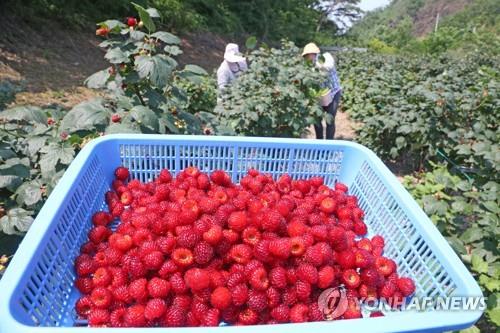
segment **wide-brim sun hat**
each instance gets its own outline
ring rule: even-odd
[[[244,62],[246,58],[240,55],[238,44],[230,43],[226,45],[226,47],[224,55],[224,59],[229,62],[234,63]]]
[[[304,48],[302,54],[302,56],[304,56],[308,54],[318,54],[321,52],[318,46],[314,43],[308,43]]]

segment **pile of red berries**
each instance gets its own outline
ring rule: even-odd
[[[92,216],[93,227],[88,234],[89,241],[81,247],[81,253],[75,260],[76,286],[82,294],[75,306],[77,314],[92,326],[135,327],[149,326],[216,326],[223,322],[236,325],[269,324],[325,320],[318,303],[318,297],[324,289],[343,285],[347,289],[348,307],[343,315],[343,319],[362,318],[358,299],[399,299],[414,293],[415,285],[411,279],[397,276],[395,261],[383,256],[384,240],[381,236],[366,239],[367,228],[356,197],[348,194],[348,187],[337,182],[334,189],[324,186],[322,177],[313,177],[307,180],[293,180],[286,174],[276,180],[253,169],[236,186],[226,172],[219,170],[207,175],[195,167],[188,167],[174,179],[168,170],[162,170],[156,180],[146,183],[129,179],[129,170],[120,166],[115,172],[112,188],[105,196],[109,211],[98,211]],[[110,226],[117,218],[119,222],[114,232]]]

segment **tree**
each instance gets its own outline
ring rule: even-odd
[[[314,8],[319,11],[321,14],[317,23],[316,28],[316,32],[319,32],[326,23],[330,20],[334,21],[340,31],[341,30],[345,29],[347,26],[346,18],[350,23],[362,17],[363,12],[359,6],[360,0],[317,0],[314,4]]]

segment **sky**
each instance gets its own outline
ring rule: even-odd
[[[376,8],[384,6],[390,3],[390,0],[362,0],[360,4],[360,7],[364,10],[366,11],[375,9]]]

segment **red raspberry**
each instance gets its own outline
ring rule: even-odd
[[[148,282],[145,278],[142,278],[134,280],[129,284],[128,291],[131,297],[140,302],[141,301],[145,300],[148,296],[148,292],[147,288]]]
[[[238,319],[239,323],[243,325],[254,325],[258,323],[259,317],[257,311],[255,311],[249,308],[247,308],[239,312]]]
[[[208,189],[210,186],[210,181],[209,177],[205,174],[199,174],[196,180],[197,180],[198,188],[204,190]]]
[[[340,191],[344,193],[347,193],[348,189],[348,187],[344,184],[340,182],[336,182],[334,188],[336,189],[334,190]]]
[[[260,240],[255,246],[253,252],[255,258],[260,261],[265,262],[269,262],[271,259],[271,255],[269,249],[269,243],[271,243],[267,240]]]
[[[385,245],[385,241],[383,237],[379,235],[377,235],[372,238],[371,242],[373,246],[373,247],[384,248]]]
[[[396,263],[391,259],[384,257],[377,257],[375,260],[375,267],[380,274],[384,276],[388,276],[392,274],[396,269]]]
[[[202,269],[198,268],[192,268],[187,271],[184,276],[185,281],[187,286],[193,291],[199,291],[203,289],[208,288],[210,283],[210,276],[207,270]]]
[[[231,185],[231,179],[230,177],[225,171],[221,170],[216,170],[211,173],[210,178],[212,182],[218,185],[226,187],[230,185]]]
[[[142,262],[143,262],[145,268],[151,270],[159,270],[162,265],[164,261],[164,257],[162,252],[158,251],[152,251],[151,253],[147,254],[142,258]]]
[[[295,285],[296,290],[297,298],[302,301],[306,301],[308,300],[311,293],[311,286],[309,283],[299,280]]]
[[[365,284],[361,284],[361,285],[358,290],[359,294],[364,300],[368,301],[372,301],[376,300],[378,296],[377,291],[375,287],[369,286]]]
[[[125,322],[128,327],[142,327],[146,325],[145,310],[145,309],[144,305],[140,304],[137,304],[133,305],[128,308],[124,318]]]
[[[132,301],[132,297],[130,295],[128,291],[128,287],[125,285],[120,285],[122,286],[118,286],[111,289],[114,299],[118,301],[126,303],[130,303]]]
[[[272,240],[269,244],[269,250],[272,255],[281,259],[285,259],[289,257],[291,253],[291,243],[289,238],[279,238],[281,239]]]
[[[222,230],[221,226],[217,225],[213,225],[204,233],[203,234],[203,238],[205,241],[211,245],[217,245],[222,239]]]
[[[352,269],[348,269],[343,272],[342,276],[342,280],[346,286],[346,287],[350,289],[354,289],[358,287],[361,283],[361,279],[356,271]]]
[[[149,295],[152,298],[165,298],[168,294],[170,290],[170,283],[166,280],[157,277],[153,277],[152,279],[148,281],[147,287]]]
[[[248,289],[246,285],[244,284],[239,284],[232,288],[231,294],[233,305],[239,306],[243,305],[247,302],[248,298]]]
[[[323,199],[320,204],[319,209],[323,212],[327,214],[332,214],[336,209],[336,205],[337,205],[336,201],[332,198],[330,197],[326,197],[328,198]]]
[[[273,287],[269,287],[266,291],[266,292],[268,307],[272,309],[273,308],[279,305],[280,303],[281,294],[280,293],[277,289]]]
[[[223,229],[222,234],[223,232],[223,239],[227,241],[231,244],[234,244],[238,242],[240,237],[238,232],[235,231],[231,229]]]
[[[283,289],[286,288],[287,284],[286,270],[283,267],[279,266],[272,269],[269,274],[269,278],[271,285],[279,289]]]
[[[98,244],[107,240],[107,238],[112,234],[111,230],[102,225],[98,225],[94,227],[89,231],[88,236],[89,240],[95,244]]]
[[[159,174],[158,179],[161,183],[167,183],[171,181],[172,180],[172,176],[168,169],[162,169]]]
[[[147,272],[141,260],[136,256],[130,256],[128,257],[126,255],[122,261],[125,261],[124,266],[125,270],[127,270],[133,278],[139,278],[145,276]],[[126,260],[127,257],[128,259]]]
[[[104,287],[108,286],[111,282],[112,280],[112,276],[110,272],[107,268],[103,267],[100,267],[94,272],[92,280],[93,285],[97,287]]]
[[[329,232],[330,240],[330,242],[332,246],[335,251],[342,251],[347,250],[348,246],[347,239],[345,232],[345,230],[341,227],[333,226]]]
[[[362,269],[360,275],[362,283],[372,287],[378,287],[383,281],[382,276],[378,273],[376,269],[372,268],[368,268],[366,269]]]
[[[303,223],[297,220],[292,220],[287,226],[287,232],[290,237],[296,237],[301,236],[308,232],[309,227],[307,226]]]
[[[147,320],[153,320],[159,318],[163,316],[167,309],[167,308],[166,304],[164,300],[160,298],[153,298],[148,301],[144,310],[144,315]]]
[[[356,245],[359,249],[363,249],[369,252],[372,252],[373,248],[373,246],[369,239],[365,238],[364,238],[360,240],[359,240]]]
[[[184,310],[187,311],[190,309],[191,305],[191,297],[188,295],[178,295],[173,298],[172,305],[173,306]]]
[[[357,236],[365,236],[367,233],[367,227],[365,223],[361,221],[359,221],[354,223],[354,227],[353,230]]]
[[[309,308],[308,306],[302,303],[298,303],[293,306],[290,310],[290,322],[295,323],[307,322],[309,318],[308,319]]]
[[[249,278],[249,282],[253,289],[258,290],[266,290],[269,286],[269,281],[268,279],[266,270],[263,268],[257,268],[251,273]]]
[[[251,226],[246,228],[245,228],[242,233],[242,241],[249,245],[255,245],[259,242],[261,238],[261,234],[260,233],[256,227]]]
[[[113,217],[108,212],[100,211],[98,212],[96,212],[92,217],[92,221],[95,226],[101,225],[99,226],[107,226],[113,219]]]
[[[361,268],[366,268],[372,266],[374,263],[374,258],[372,254],[367,251],[362,249],[359,249],[355,251],[355,263],[356,267]]]
[[[112,295],[109,290],[104,287],[95,287],[90,295],[90,297],[95,307],[103,309],[108,308],[111,303],[112,299]]]
[[[137,246],[140,246],[143,242],[148,241],[152,241],[153,239],[153,235],[149,229],[145,228],[139,228],[137,229],[136,229],[132,236],[133,243]]]
[[[110,245],[114,248],[123,252],[124,252],[128,250],[133,246],[133,242],[131,236],[127,235],[114,234],[109,237],[109,239]]]
[[[92,301],[90,296],[86,295],[79,298],[75,304],[75,309],[78,315],[84,318],[88,318],[87,317],[94,305]]]
[[[280,226],[281,222],[283,218],[277,210],[271,209],[264,212],[262,223],[262,228],[266,231],[276,231]]]
[[[388,300],[394,295],[397,290],[397,285],[390,281],[386,281],[383,286],[379,289],[379,293],[380,297],[385,299]]]
[[[173,274],[172,275],[169,280],[172,292],[178,295],[186,293],[188,290],[188,288],[183,278],[182,277],[181,273],[177,272]]]
[[[88,315],[88,322],[89,326],[94,327],[104,326],[108,324],[109,320],[109,311],[105,309],[99,308],[94,308],[96,309],[91,309]]]
[[[214,251],[212,247],[206,242],[204,241],[200,241],[194,248],[193,253],[195,262],[201,265],[207,264],[213,257]]]
[[[179,308],[172,306],[167,310],[163,318],[163,324],[168,327],[181,327],[185,325],[186,319],[185,311]]]
[[[316,321],[322,321],[325,319],[322,311],[319,309],[318,302],[313,302],[309,304],[309,311],[308,313],[309,321],[313,322]]]
[[[267,297],[264,291],[249,290],[249,297],[247,303],[248,307],[253,310],[257,312],[260,312],[267,308],[268,304],[267,303]]]
[[[304,255],[304,259],[311,264],[316,267],[321,266],[323,263],[323,255],[320,247],[316,246],[312,246],[308,248],[307,249]]]
[[[286,305],[285,304],[281,304],[271,310],[271,317],[275,319],[278,323],[285,323],[289,321],[290,312],[290,308]]]
[[[344,270],[357,267],[356,266],[356,257],[353,251],[349,250],[345,250],[347,251],[342,251],[338,256],[338,261],[340,265]]]
[[[208,305],[204,302],[196,298],[194,298],[192,303],[191,306],[191,311],[195,314],[196,318],[200,321],[202,321],[204,316],[209,309]]]
[[[75,280],[75,285],[78,290],[83,294],[87,294],[91,292],[94,286],[92,280],[92,278],[86,277],[82,278],[80,277]]]
[[[189,249],[185,248],[177,248],[172,252],[172,256],[171,256],[173,260],[177,265],[182,267],[186,267],[192,264],[194,259],[193,257],[193,253]]]
[[[349,298],[348,299],[348,307],[346,311],[344,312],[343,317],[345,319],[353,319],[362,318],[361,309],[359,303],[357,299]]]
[[[230,254],[231,258],[236,262],[241,264],[245,264],[249,262],[251,260],[253,253],[252,254],[252,249],[249,245],[245,244],[238,244],[231,247]]]
[[[370,317],[382,317],[385,315],[380,311],[377,311],[370,313]]]
[[[291,239],[290,237],[291,249],[291,255],[294,256],[298,257],[302,255],[306,250],[306,245],[304,239],[301,237],[292,237]]]
[[[197,234],[190,228],[187,230],[185,230],[180,233],[177,237],[177,246],[190,249],[194,247],[199,241],[201,237]]]
[[[111,312],[110,317],[110,322],[112,327],[126,327],[125,316],[128,310],[124,307],[119,307]]]
[[[203,326],[210,327],[215,327],[219,325],[220,317],[220,310],[215,308],[212,308],[207,311],[204,316],[201,322]]]
[[[249,276],[256,270],[264,267],[264,264],[261,262],[255,259],[250,260],[245,266],[244,270],[244,274],[247,276]]]
[[[317,284],[318,288],[323,289],[325,289],[331,286],[335,280],[335,270],[330,266],[323,266],[318,272],[318,280]]]
[[[296,273],[298,278],[301,280],[310,284],[316,284],[318,280],[318,272],[316,268],[312,265],[307,263],[301,263],[297,268]]]
[[[283,292],[282,297],[282,303],[286,305],[290,306],[294,305],[297,301],[297,294],[295,288],[292,287]]]
[[[221,310],[225,309],[230,306],[232,302],[232,298],[231,293],[227,288],[223,287],[217,287],[212,293],[210,298],[210,302],[212,305],[214,307]]]
[[[415,284],[413,280],[409,278],[405,277],[402,277],[397,280],[397,286],[401,293],[404,297],[407,297],[411,295],[415,292]]]
[[[128,169],[124,167],[120,167],[116,168],[114,173],[116,178],[116,179],[124,181],[128,179],[130,174]]]

